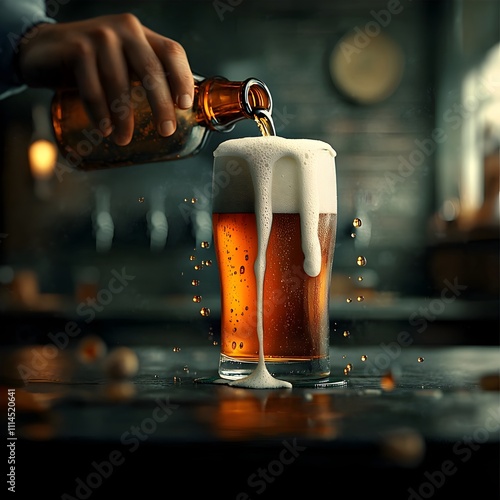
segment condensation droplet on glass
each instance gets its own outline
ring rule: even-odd
[[[139,203],[144,203],[145,199],[142,195],[141,197],[138,198]]]
[[[199,280],[193,279],[191,282],[192,286],[199,286],[200,282]]]
[[[195,295],[195,297],[194,295],[192,299],[193,301],[193,302],[197,303],[201,302],[202,298],[202,296],[200,295]]]
[[[206,241],[202,241],[204,242],[201,242],[200,246],[202,247],[200,248],[208,248],[210,247],[210,243]]]
[[[242,266],[240,268],[240,274],[244,274],[245,272],[245,268],[246,267]]]
[[[362,221],[361,219],[356,217],[357,218],[354,218],[353,222],[353,226],[356,227],[361,227],[362,225]]]
[[[363,256],[358,256],[356,262],[358,266],[365,266],[367,263],[367,259]]]
[[[356,302],[362,302],[364,300],[364,296],[360,295],[361,296],[358,296],[356,300],[358,301]]]
[[[363,361],[363,362],[367,360],[368,356],[367,358],[367,355],[361,355],[361,361]]]
[[[202,316],[206,317],[210,316],[210,309],[206,307],[202,307],[204,308],[201,308],[200,313]]]
[[[423,357],[419,357],[418,356],[417,361],[420,363],[424,362],[424,358]]]

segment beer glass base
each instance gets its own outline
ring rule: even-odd
[[[287,361],[266,361],[266,366],[271,374],[276,377],[288,381],[315,380],[324,379],[330,375],[330,362],[328,357],[324,358]],[[243,378],[251,374],[257,366],[257,361],[244,361],[221,354],[219,362],[219,376],[224,379],[235,380]]]

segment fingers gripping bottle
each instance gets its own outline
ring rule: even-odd
[[[208,78],[194,75],[195,88],[193,106],[189,109],[183,110],[176,108],[177,127],[175,133],[168,137],[160,136],[156,130],[147,96],[146,88],[138,81],[131,82],[130,101],[112,103],[117,115],[134,112],[134,130],[132,140],[125,146],[116,145],[111,138],[105,138],[102,129],[92,122],[80,97],[77,89],[61,89],[56,91],[52,101],[51,111],[54,134],[61,154],[70,166],[83,170],[105,169],[123,166],[165,161],[177,160],[195,155],[201,150],[212,132],[230,132],[239,120],[251,119],[256,121],[263,135],[275,135],[272,119],[272,99],[268,88],[262,81],[252,78],[242,81],[231,81],[219,76]]]

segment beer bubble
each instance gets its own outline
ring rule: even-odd
[[[368,357],[366,356],[368,355],[362,355],[361,357],[361,361],[364,361],[362,362],[366,361]]]
[[[202,249],[203,248],[208,249],[210,247],[210,243],[206,241],[202,241],[200,245]]]
[[[139,203],[144,203],[145,199],[142,195],[141,197],[138,198]]]
[[[417,359],[418,363],[420,363],[424,362],[424,357],[418,357]]]
[[[358,266],[366,266],[367,262],[367,259],[363,256],[358,256],[356,262]]]
[[[348,337],[350,336],[350,332],[347,330],[346,329],[343,333],[343,336],[347,338]]]
[[[211,316],[210,315],[210,309],[206,307],[204,307],[200,309],[200,314],[205,317]]]
[[[233,341],[231,346],[233,350],[236,349],[237,344],[235,343],[237,342]]]
[[[362,222],[360,218],[354,218],[353,222],[353,226],[357,228],[362,226]]]
[[[364,300],[364,296],[361,295],[357,297],[357,300],[358,302],[362,302]]]
[[[242,266],[240,268],[240,274],[244,274],[245,272],[245,268],[246,267]]]
[[[199,280],[193,279],[191,282],[192,286],[199,286],[200,282]]]
[[[192,299],[193,301],[193,302],[197,303],[201,302],[202,298],[202,296],[200,295],[195,295],[195,297],[194,295]]]

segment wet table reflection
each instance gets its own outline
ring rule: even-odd
[[[55,498],[97,498],[136,492],[152,498],[149,492],[176,482],[188,471],[191,479],[182,481],[184,498],[196,498],[216,491],[219,498],[281,498],[296,494],[297,488],[309,487],[316,476],[335,491],[340,483],[350,483],[350,497],[357,498],[358,488],[383,488],[386,498],[430,498],[444,498],[460,493],[467,481],[475,480],[487,494],[484,498],[498,498],[500,403],[498,388],[499,356],[498,347],[414,347],[390,351],[387,346],[332,348],[332,381],[339,383],[324,387],[295,387],[290,390],[251,390],[210,383],[216,377],[217,349],[207,345],[175,349],[159,345],[132,346],[137,363],[122,366],[124,378],[108,370],[106,360],[113,348],[86,345],[84,352],[81,344],[56,352],[42,345],[3,349],[1,370],[3,393],[14,387],[16,396],[17,478],[19,491],[34,483]],[[106,463],[114,472],[105,477]]]

